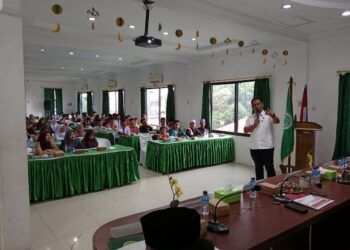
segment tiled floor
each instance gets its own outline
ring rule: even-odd
[[[97,228],[106,223],[117,218],[169,204],[172,196],[168,183],[167,176],[147,170],[140,166],[141,179],[133,184],[117,188],[63,199],[40,203],[31,205],[31,216],[32,250],[69,250],[73,249],[86,250],[92,249],[92,237]],[[206,189],[210,192],[218,188],[226,186],[228,184],[237,185],[241,185],[249,182],[251,176],[255,175],[252,167],[232,163],[180,172],[172,175],[177,179],[184,193],[180,200],[187,199],[201,195],[202,190]],[[75,237],[79,238],[75,245],[73,240]]]

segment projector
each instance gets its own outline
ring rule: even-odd
[[[135,45],[141,47],[152,48],[156,48],[161,46],[162,45],[162,41],[161,40],[151,36],[144,35],[142,36],[137,37],[133,40],[135,41]]]

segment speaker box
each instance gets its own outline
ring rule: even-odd
[[[44,110],[51,110],[51,104],[50,100],[44,100]]]

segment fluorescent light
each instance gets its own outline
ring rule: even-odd
[[[135,25],[129,25],[130,30],[131,29],[135,29]]]
[[[88,18],[90,22],[91,21],[95,21],[96,19],[96,18],[92,16]]]
[[[167,36],[168,34],[169,36],[169,33],[165,31],[164,33],[163,31],[163,35]]]
[[[196,38],[192,38],[192,41],[196,41]]]
[[[40,52],[45,52],[45,49],[40,49]]]
[[[96,56],[96,58],[99,58],[100,57],[97,53]]]
[[[61,68],[62,70],[66,68],[64,67],[63,65]]]
[[[119,57],[118,60],[120,61],[124,58],[121,57]]]
[[[350,10],[347,10],[345,11],[341,14],[344,18],[345,17],[350,16]]]
[[[84,71],[84,68],[80,68],[81,71]]]
[[[72,51],[68,53],[70,54],[68,55],[74,55],[74,52]]]
[[[284,9],[289,9],[293,6],[290,4],[286,4],[281,7]]]

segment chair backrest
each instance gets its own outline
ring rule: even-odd
[[[104,138],[100,138],[96,137],[96,138],[98,142],[98,146],[101,147],[110,147],[111,145],[110,141],[109,140]]]
[[[149,140],[152,140],[152,136],[150,134],[146,133],[142,133],[139,135],[140,149],[141,151],[146,153],[147,149],[147,145]]]

